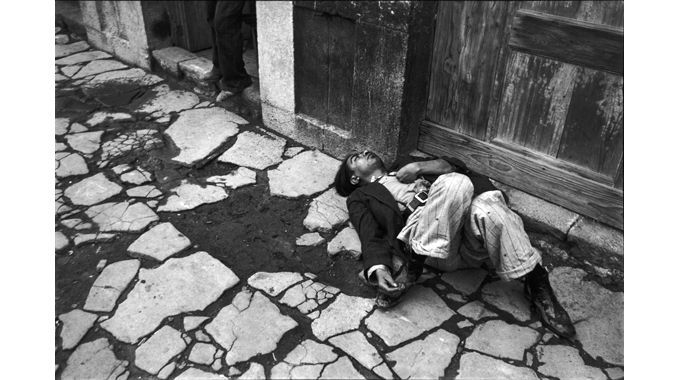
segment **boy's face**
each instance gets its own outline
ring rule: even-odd
[[[382,169],[384,165],[380,157],[371,151],[365,150],[365,151],[352,154],[347,161],[347,166],[357,178],[362,180],[365,182],[370,182],[370,178],[378,169]]]

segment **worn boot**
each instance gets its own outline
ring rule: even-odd
[[[564,338],[571,340],[575,335],[575,330],[572,322],[568,314],[560,304],[554,294],[549,281],[548,273],[539,263],[530,273],[525,276],[525,281],[524,288],[525,294],[535,310],[544,326],[558,335]]]

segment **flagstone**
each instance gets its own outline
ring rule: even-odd
[[[99,173],[84,179],[66,188],[64,195],[70,199],[73,204],[90,206],[103,201],[121,192],[123,187],[113,182],[109,181],[103,173]]]
[[[210,365],[213,363],[215,355],[217,351],[216,347],[210,344],[204,343],[196,343],[190,352],[188,359],[190,361],[199,364]]]
[[[125,260],[110,264],[106,267],[97,278],[91,288],[85,303],[84,309],[90,311],[108,312],[114,309],[116,302],[121,294],[136,275],[140,265],[140,260]]]
[[[190,367],[174,379],[177,380],[229,380],[228,378],[220,374],[208,372],[194,367]]]
[[[181,184],[169,191],[173,194],[168,197],[165,204],[158,207],[158,211],[163,212],[173,212],[189,210],[204,204],[208,204],[218,202],[227,198],[228,194],[222,187],[211,185],[205,185],[203,186],[183,180]]]
[[[299,273],[291,272],[276,272],[272,273],[268,272],[257,272],[248,279],[248,285],[259,290],[263,291],[271,296],[276,296],[284,290],[297,283],[303,281],[302,277]]]
[[[71,55],[67,57],[56,60],[55,64],[64,66],[67,65],[73,65],[86,62],[102,59],[110,58],[112,56],[106,52],[94,50],[96,51],[88,51],[75,54]]]
[[[87,243],[96,242],[106,242],[111,240],[115,238],[118,234],[110,233],[82,233],[84,234],[79,233],[74,236],[74,243],[76,247]]]
[[[121,174],[120,179],[124,182],[139,185],[143,184],[152,180],[153,176],[152,174],[142,168],[137,167],[136,170],[131,171]]]
[[[442,280],[449,284],[455,289],[465,295],[470,295],[476,291],[484,280],[487,274],[487,271],[482,269],[464,269],[446,273],[441,276]]]
[[[178,90],[170,90],[168,85],[163,84],[152,89],[155,93],[155,97],[141,105],[136,111],[149,114],[153,117],[160,117],[174,112],[178,112],[193,108],[200,100],[197,95],[191,92]]]
[[[133,167],[128,164],[121,164],[112,168],[112,170],[115,174],[119,175],[123,173],[132,169],[132,168]]]
[[[132,116],[130,114],[121,112],[112,112],[98,111],[91,116],[85,123],[91,126],[96,126],[105,122],[118,121],[125,121],[132,120]]]
[[[93,153],[99,149],[100,143],[100,139],[104,131],[94,131],[92,132],[70,134],[66,136],[66,140],[70,147],[74,149],[83,153],[89,154]]]
[[[512,365],[500,360],[493,358],[474,352],[463,353],[460,362],[457,379],[483,379],[506,380],[538,380],[539,378],[534,371],[529,368]]]
[[[55,232],[55,251],[60,251],[68,246],[69,242],[69,240],[62,232],[56,231]]]
[[[55,44],[57,44],[61,45],[66,44],[69,42],[69,38],[68,35],[64,34],[58,34],[60,35],[55,35]]]
[[[343,356],[335,362],[329,364],[324,368],[322,373],[319,379],[365,379],[354,367],[351,362],[348,358]]]
[[[74,65],[72,66],[66,66],[61,68],[61,71],[65,76],[70,77],[71,77],[78,72],[81,68],[81,66],[79,65]]]
[[[141,86],[150,86],[160,82],[164,79],[152,74],[148,74],[143,70],[139,68],[132,68],[125,70],[120,70],[104,72],[97,75],[84,85],[85,88],[91,88],[107,83],[133,84]]]
[[[519,321],[528,321],[531,317],[530,305],[524,294],[523,284],[518,281],[512,281],[508,282],[499,280],[484,286],[482,293],[483,300],[511,314]]]
[[[69,133],[73,134],[76,133],[87,132],[88,130],[88,128],[79,123],[75,122],[73,123],[72,123],[69,129]]]
[[[475,300],[463,306],[457,310],[458,313],[466,317],[476,321],[484,318],[491,317],[497,317],[497,314],[492,312],[485,308],[484,304],[482,302]]]
[[[55,73],[55,83],[57,82],[61,82],[69,79],[69,78],[61,74],[57,73],[56,75]]]
[[[383,363],[383,359],[375,348],[371,345],[360,331],[353,331],[348,333],[336,336],[329,339],[329,342],[357,360],[360,364],[369,369],[372,369],[379,366]]]
[[[55,152],[58,152],[66,150],[68,148],[66,144],[59,142],[55,142]]]
[[[55,135],[61,135],[65,134],[68,130],[68,126],[70,125],[70,120],[66,118],[55,118]]]
[[[135,350],[135,366],[153,375],[155,375],[175,356],[181,353],[186,348],[186,344],[181,336],[181,332],[169,326],[163,326]]]
[[[261,170],[281,162],[284,148],[286,141],[279,137],[259,129],[259,133],[248,131],[243,132],[238,135],[236,142],[232,146],[217,159],[221,162],[232,163],[238,165]]]
[[[164,380],[168,378],[173,372],[175,370],[176,366],[175,362],[171,362],[161,369],[161,370],[157,375],[158,379]]]
[[[308,314],[313,311],[319,306],[330,300],[335,294],[339,293],[339,289],[331,287],[327,288],[324,284],[308,280],[300,284],[295,285],[286,291],[280,302],[291,307],[296,307],[301,313]]]
[[[475,350],[493,356],[518,360],[523,360],[525,350],[526,350],[538,341],[540,337],[540,333],[530,328],[517,325],[513,325],[501,320],[491,320],[477,326],[466,340],[465,345],[467,349]]]
[[[87,164],[82,156],[76,153],[61,152],[55,154],[55,173],[56,177],[61,178],[77,175],[89,174],[89,170]]]
[[[317,246],[322,244],[325,240],[319,233],[315,232],[311,233],[307,233],[302,235],[296,239],[296,245],[301,246]]]
[[[78,309],[74,309],[67,313],[59,315],[59,320],[63,323],[60,335],[62,342],[62,349],[69,350],[75,347],[91,328],[98,317],[96,314],[89,313]]]
[[[201,316],[186,316],[183,320],[183,326],[185,331],[190,331],[195,329],[200,326],[203,322],[209,319],[209,317]]]
[[[351,227],[346,227],[335,236],[327,245],[327,252],[331,257],[343,252],[347,252],[355,259],[359,259],[362,253],[361,248],[361,242],[355,229]]]
[[[169,257],[191,246],[191,241],[179,231],[169,222],[165,222],[154,226],[142,235],[129,246],[127,250],[131,255],[154,259],[154,260],[163,261]]]
[[[312,331],[317,338],[324,340],[332,336],[358,328],[363,318],[373,309],[374,303],[372,299],[365,298],[346,295],[341,293],[336,298],[328,307],[323,310],[318,318],[311,323]]]
[[[102,152],[99,163],[103,163],[109,160],[128,155],[131,152],[140,150],[147,151],[163,146],[164,144],[157,131],[152,129],[143,129],[121,134],[112,140],[104,142],[101,147]]]
[[[206,179],[206,182],[215,184],[216,185],[232,189],[236,189],[244,186],[256,183],[256,172],[250,169],[242,167],[239,167],[238,169],[228,174],[224,175],[212,176]]]
[[[126,194],[131,197],[150,198],[156,198],[162,196],[163,194],[158,188],[152,185],[142,185],[126,190]]]
[[[440,329],[421,340],[415,341],[394,351],[387,354],[387,360],[396,362],[392,369],[403,379],[413,378],[415,379],[436,378],[444,377],[446,366],[447,368],[456,352],[460,340],[457,336],[442,329]]]
[[[312,379],[316,379],[320,376],[325,364],[335,361],[339,356],[332,351],[332,346],[322,344],[308,339],[303,341],[297,346],[285,357],[283,361],[275,365],[271,371],[271,378],[282,379],[296,379],[301,378]]]
[[[266,379],[265,375],[265,371],[264,367],[260,364],[255,362],[252,362],[245,373],[238,377],[239,380],[264,380]]]
[[[77,79],[87,77],[93,75],[99,74],[104,72],[122,69],[127,68],[128,66],[118,61],[114,60],[95,60],[97,61],[92,61],[85,65],[77,74],[73,76],[73,79]]]
[[[61,375],[61,379],[68,380],[95,379],[118,380],[126,380],[130,374],[125,370],[129,362],[117,359],[112,347],[106,338],[100,338],[93,341],[81,344],[76,349],[67,360],[66,367]]]
[[[268,175],[271,194],[281,196],[293,198],[312,195],[319,192],[327,189],[333,182],[335,174],[340,164],[340,161],[316,150],[303,152],[289,159],[283,161],[277,168],[268,170]]]
[[[79,230],[88,229],[92,227],[92,224],[88,222],[84,222],[82,219],[76,218],[72,218],[74,219],[65,219],[60,221],[60,223],[64,226],[68,228]]]
[[[105,232],[117,231],[126,232],[137,232],[143,230],[150,224],[158,220],[158,216],[149,207],[142,203],[132,203],[126,201],[117,203],[111,202],[92,206],[85,211],[86,215],[91,218],[92,221],[99,226],[99,230]]]
[[[55,59],[60,58],[89,49],[89,44],[84,41],[79,41],[74,43],[61,45],[55,45]]]
[[[290,158],[298,154],[304,150],[306,148],[302,147],[290,147],[285,150],[283,155],[284,155],[285,158]]]
[[[337,226],[346,222],[349,218],[345,197],[341,197],[333,187],[313,200],[309,207],[308,213],[302,224],[310,231],[317,231],[328,232]]]
[[[608,378],[600,369],[585,365],[576,348],[562,345],[539,345],[536,349],[538,361],[542,364],[538,367],[538,371],[542,374],[561,379],[582,379],[605,380]]]

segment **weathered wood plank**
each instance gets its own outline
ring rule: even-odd
[[[623,78],[599,71],[583,68],[578,68],[571,100],[565,121],[565,126],[557,158],[569,162],[579,165],[615,178],[617,174],[619,164],[623,157]]]
[[[351,129],[352,92],[354,68],[355,28],[355,23],[351,20],[339,17],[330,17],[328,20],[329,54],[328,63],[329,61],[328,106],[328,123],[332,124],[344,129]]]
[[[326,121],[328,109],[328,19],[306,8],[294,7],[293,15],[295,24],[294,33],[295,82],[296,86],[295,94],[297,111],[304,113],[320,120]]]
[[[621,161],[615,182],[615,187],[622,190],[624,189],[624,162],[622,159]]]
[[[551,1],[527,1],[521,2],[522,9],[528,9],[549,14],[571,18],[582,21],[623,28],[624,24],[624,1]]]
[[[423,122],[418,147],[423,151],[437,155],[448,155],[461,159],[473,170],[567,208],[618,228],[623,229],[623,193],[619,190],[581,177],[574,173],[556,168],[542,161],[527,157],[512,151],[466,136],[430,122]]]
[[[513,49],[523,52],[550,58],[577,65],[603,70],[617,74],[623,74],[623,31],[615,28],[573,20],[573,19],[525,10],[520,10],[515,15],[509,44]]]

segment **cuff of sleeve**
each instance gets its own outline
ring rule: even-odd
[[[378,264],[370,267],[366,272],[367,277],[367,281],[372,284],[373,284],[377,283],[377,279],[373,278],[373,274],[379,269],[383,269],[388,271],[389,273],[390,269],[387,265],[382,264]]]

